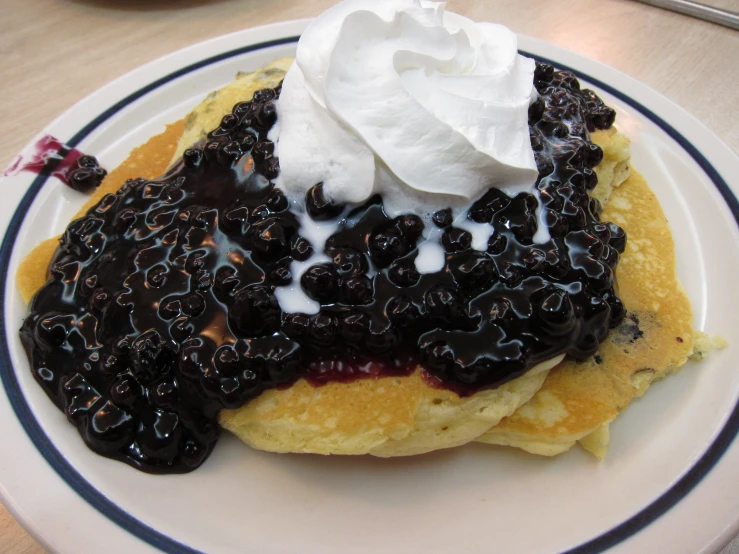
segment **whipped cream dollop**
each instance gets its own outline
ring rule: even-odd
[[[278,105],[278,125],[274,131],[281,168],[278,185],[289,192],[301,193],[322,181],[325,194],[334,202],[355,204],[381,193],[386,211],[390,217],[413,211],[428,220],[434,211],[444,208],[463,209],[493,186],[511,193],[532,189],[538,175],[528,131],[528,107],[537,96],[533,85],[534,61],[517,54],[517,36],[501,25],[476,22],[445,11],[445,3],[414,0],[347,0],[326,11],[309,26],[298,43],[296,61],[286,75]]]

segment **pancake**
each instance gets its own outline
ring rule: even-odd
[[[631,175],[630,156],[630,141],[626,136],[618,132],[615,126],[608,129],[591,133],[591,141],[603,149],[603,159],[595,169],[598,179],[598,183],[593,191],[591,191],[590,196],[597,199],[603,206],[607,204],[614,189],[626,180]]]
[[[418,370],[408,377],[388,377],[375,380],[363,379],[348,383],[329,383],[320,387],[313,387],[302,379],[288,389],[267,391],[238,410],[222,410],[218,423],[255,448],[277,452],[301,452],[325,454],[371,454],[379,456],[410,455],[464,444],[477,437],[528,400],[540,387],[550,368],[560,362],[563,355],[533,368],[527,374],[496,389],[481,392],[465,399],[448,390],[430,388],[423,380]],[[253,73],[240,75],[232,83],[208,95],[185,119],[185,130],[174,152],[172,163],[176,163],[184,151],[205,137],[208,130],[217,126],[223,116],[230,113],[235,104],[251,97],[257,89],[277,86],[293,60],[285,58]]]
[[[233,81],[224,87],[208,94],[186,117],[184,121],[184,129],[171,158],[172,165],[180,160],[184,151],[206,138],[209,131],[218,127],[224,115],[230,113],[235,104],[252,98],[254,92],[263,88],[274,88],[281,82],[293,61],[293,58],[282,58],[252,72],[240,72]]]
[[[218,418],[221,425],[255,448],[275,452],[297,452],[323,454],[370,454],[383,457],[410,455],[466,444],[512,413],[540,388],[551,368],[561,361],[564,356],[559,356],[546,363],[537,365],[524,375],[495,389],[483,391],[464,398],[448,390],[432,388],[425,383],[418,370],[408,377],[389,377],[377,379],[360,379],[349,383],[333,382],[316,388],[302,379],[286,390],[269,390],[237,410],[223,410]]]
[[[363,379],[348,383],[332,383],[316,388],[301,380],[288,389],[267,391],[238,410],[222,410],[219,422],[255,448],[278,452],[309,452],[325,454],[372,454],[380,456],[410,455],[464,444],[479,436],[530,399],[541,386],[551,368],[562,360],[562,355],[534,367],[523,376],[500,387],[463,398],[453,392],[428,386],[418,371],[407,377],[388,377],[375,380]],[[278,85],[291,60],[279,60],[253,73],[242,73],[229,85],[208,95],[184,120],[168,126],[166,130],[134,150],[124,162],[109,174],[78,214],[82,215],[106,194],[116,191],[128,179],[139,177],[154,179],[181,158],[182,152],[205,137],[208,129],[216,126],[238,101],[251,98],[255,90]],[[48,278],[49,262],[59,239],[48,239],[35,248],[20,265],[18,276],[19,289],[25,302],[29,302],[33,294]]]
[[[567,450],[578,441],[589,451],[601,459],[604,455],[608,444],[608,425],[633,399],[643,395],[651,383],[673,372],[685,363],[693,351],[694,339],[691,305],[676,274],[674,245],[668,224],[657,199],[642,175],[634,171],[628,179],[613,191],[602,215],[603,220],[613,221],[626,231],[628,240],[616,272],[619,294],[628,311],[627,317],[601,345],[597,354],[583,362],[568,359],[551,373],[543,386],[529,402],[477,440],[492,444],[515,446],[536,454],[555,455]]]
[[[315,387],[302,380],[285,389],[270,389],[237,410],[221,410],[219,423],[257,449],[279,452],[308,452],[324,454],[371,454],[379,456],[409,455],[456,446],[478,439],[495,444],[510,444],[538,454],[557,454],[581,439],[586,445],[606,442],[607,425],[625,405],[651,382],[680,365],[691,351],[693,337],[689,304],[675,276],[672,240],[657,200],[637,174],[624,182],[630,171],[627,139],[613,130],[594,133],[593,139],[604,149],[604,159],[598,167],[599,185],[592,194],[608,206],[602,217],[625,227],[630,238],[617,274],[622,296],[632,318],[610,335],[598,356],[579,364],[569,360],[550,373],[562,355],[534,367],[523,376],[496,389],[483,391],[464,398],[449,390],[433,388],[425,382],[419,369],[409,376],[337,382]],[[292,60],[282,59],[253,73],[240,74],[234,82],[208,95],[184,120],[169,126],[166,131],[135,150],[121,166],[110,173],[82,211],[97,202],[104,194],[117,190],[126,179],[136,177],[155,178],[179,159],[183,151],[204,139],[237,102],[250,99],[255,90],[278,85]],[[47,280],[47,267],[57,241],[52,239],[39,245],[21,264],[18,281],[25,301]],[[679,293],[677,302],[653,305],[659,291]],[[640,277],[647,270],[660,277],[660,288]],[[637,316],[640,338],[628,343],[628,331],[634,327]],[[641,211],[629,208],[638,205]]]

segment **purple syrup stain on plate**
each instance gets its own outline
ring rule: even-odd
[[[51,135],[43,135],[34,145],[32,154],[28,156],[18,156],[2,174],[3,177],[16,175],[22,171],[26,171],[36,174],[47,174],[58,179],[72,188],[81,192],[87,192],[98,186],[107,173],[98,163],[93,156],[85,155],[80,151],[63,143]]]

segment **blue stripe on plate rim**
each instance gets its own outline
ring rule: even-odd
[[[34,416],[22,393],[11,362],[4,318],[0,318],[0,377],[11,405],[26,433],[40,453],[62,479],[86,501],[102,514],[128,532],[164,552],[177,553],[195,553],[200,552],[160,532],[134,517],[101,493],[78,473],[54,445]],[[726,451],[739,431],[739,402],[719,434],[700,459],[669,489],[654,501],[628,519],[593,539],[566,551],[562,554],[592,554],[602,552],[625,540],[650,524],[679,502],[708,474]],[[739,225],[739,201],[720,174],[694,145],[662,118],[638,102],[603,81],[549,59],[521,51],[525,55],[559,68],[569,70],[629,105],[656,124],[680,145],[698,164],[718,189]],[[86,125],[66,143],[74,148],[101,124],[133,102],[161,86],[205,66],[246,53],[286,44],[297,42],[300,36],[292,36],[251,45],[228,51],[187,66],[169,74],[136,91],[110,107]],[[49,175],[39,175],[34,180],[19,204],[8,226],[0,251],[0,290],[4,291],[8,280],[9,262],[15,241],[29,207],[47,180]]]

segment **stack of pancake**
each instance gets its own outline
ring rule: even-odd
[[[697,333],[693,331],[691,305],[676,275],[674,245],[668,224],[657,199],[642,176],[629,166],[629,140],[614,129],[593,133],[591,139],[605,151],[597,171],[599,184],[592,194],[604,205],[602,220],[615,222],[627,232],[628,241],[616,273],[619,294],[628,312],[624,322],[612,332],[593,357],[580,362],[560,356],[534,367],[523,376],[496,389],[485,390],[468,397],[427,385],[419,368],[409,376],[334,382],[316,388],[301,379],[285,390],[269,390],[237,410],[222,410],[219,419],[221,425],[255,448],[277,452],[304,452],[326,454],[370,454],[383,457],[416,454],[477,441],[518,447],[533,453],[550,456],[566,451],[577,442],[600,458],[607,452],[609,423],[636,397],[643,395],[651,383],[681,367],[693,351]],[[202,140],[238,102],[249,100],[256,90],[278,85],[293,60],[281,59],[253,73],[240,74],[234,82],[208,96],[187,117],[132,151],[124,163],[110,173],[79,215],[108,193],[115,191],[130,177],[156,178],[180,157],[184,150]],[[26,302],[47,279],[49,262],[58,242],[54,238],[40,244],[22,263],[17,281]]]

